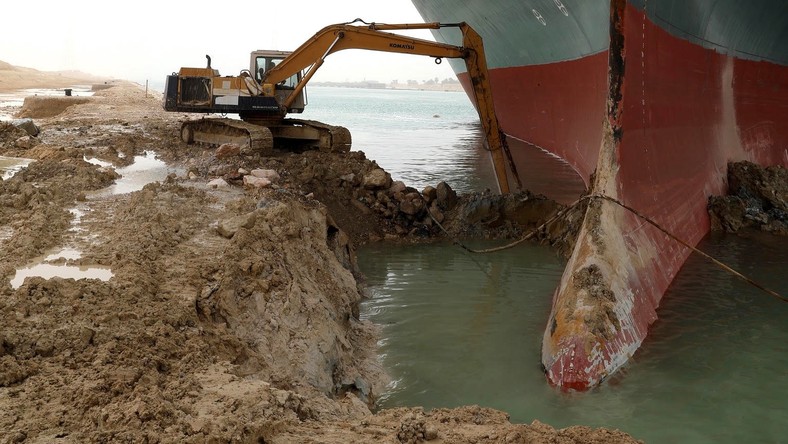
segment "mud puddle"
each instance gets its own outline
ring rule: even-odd
[[[88,199],[95,199],[115,195],[129,193],[140,190],[148,183],[159,182],[166,180],[167,176],[172,173],[181,174],[182,170],[169,166],[164,162],[156,158],[156,153],[153,151],[146,150],[143,155],[134,157],[134,162],[128,166],[116,169],[116,172],[122,176],[112,186],[87,194]],[[96,158],[89,158],[85,161],[107,167],[112,165]]]
[[[18,289],[24,282],[27,277],[41,277],[47,279],[55,277],[79,279],[85,278],[90,279],[98,279],[106,281],[113,277],[113,273],[109,267],[93,265],[89,266],[84,266],[68,265],[64,262],[71,260],[76,260],[81,258],[81,252],[71,248],[61,249],[35,260],[31,265],[16,270],[16,272],[10,283],[13,289]]]
[[[68,211],[74,216],[72,224],[68,231],[73,232],[78,232],[83,230],[80,225],[81,219],[84,215],[87,210],[84,208],[73,208]]]
[[[116,183],[106,188],[87,194],[88,202],[69,210],[74,217],[68,231],[90,237],[91,233],[86,232],[81,225],[81,220],[85,213],[90,211],[90,200],[95,200],[111,196],[129,193],[140,190],[147,184],[165,180],[169,174],[180,171],[169,166],[164,162],[156,158],[156,153],[152,151],[145,151],[143,155],[134,157],[134,163],[116,170],[122,177],[116,180]],[[79,279],[86,278],[108,280],[114,275],[109,267],[90,265],[69,265],[68,261],[80,259],[82,255],[80,251],[69,247],[56,250],[33,261],[27,266],[17,269],[11,283],[14,289],[19,288],[27,277],[41,277],[47,279],[55,277]],[[104,167],[112,167],[111,163],[95,158],[85,158],[85,161]],[[24,163],[19,161],[24,159],[4,158],[13,160],[18,162],[7,162],[15,165],[15,172],[25,167],[30,161]]]
[[[0,156],[0,177],[4,180],[10,179],[12,177],[19,171],[34,161],[31,159],[20,158]]]

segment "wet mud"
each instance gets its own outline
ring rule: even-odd
[[[389,382],[377,358],[377,326],[359,319],[359,304],[365,293],[353,250],[361,243],[377,241],[419,242],[447,235],[434,222],[441,219],[455,236],[510,237],[536,226],[560,208],[557,204],[526,193],[505,199],[490,195],[456,196],[445,183],[428,190],[415,190],[397,182],[359,151],[342,154],[280,152],[269,156],[239,153],[218,159],[215,148],[185,145],[178,137],[182,114],[162,112],[159,100],[133,84],[121,83],[100,91],[86,103],[74,103],[54,115],[31,112],[41,132],[37,137],[0,123],[0,156],[35,159],[27,168],[0,183],[0,318],[0,442],[372,442],[637,442],[622,432],[578,426],[560,430],[540,423],[511,424],[504,412],[472,406],[426,412],[418,407],[375,411],[375,402]],[[56,260],[59,264],[108,267],[112,272],[110,280],[28,277],[16,288],[10,285],[17,269],[54,250],[69,248],[81,254]],[[148,150],[173,169],[165,178],[128,193],[98,193],[120,179],[119,172]],[[274,170],[265,181],[251,180]]]

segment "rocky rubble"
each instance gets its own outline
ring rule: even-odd
[[[744,161],[728,164],[728,196],[711,196],[708,205],[712,230],[734,233],[743,230],[749,229],[759,230],[781,235],[788,235],[788,170],[780,166],[762,167],[756,164]]]
[[[332,219],[351,237],[355,245],[382,240],[393,241],[418,242],[445,237],[457,239],[476,238],[499,239],[514,239],[536,228],[562,208],[559,204],[540,195],[534,195],[527,191],[504,196],[486,192],[458,195],[446,181],[418,190],[394,179],[374,161],[366,158],[364,152],[330,153],[311,151],[303,153],[283,153],[273,156],[249,159],[236,150],[224,149],[232,155],[204,154],[188,164],[188,169],[197,177],[221,177],[221,184],[270,186],[298,190],[305,195],[310,195],[327,206]],[[545,231],[538,237],[552,244],[571,244],[573,232],[566,226],[559,223]],[[254,178],[254,171],[249,170],[251,162],[259,166],[257,171],[269,171],[277,176],[274,181]]]
[[[30,148],[37,140],[27,131],[23,128],[10,122],[6,122],[0,121],[0,142],[5,146],[10,146],[15,145],[25,149]]]

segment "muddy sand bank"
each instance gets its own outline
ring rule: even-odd
[[[528,229],[557,208],[553,202],[527,193],[508,203],[486,195],[453,197],[450,189],[417,191],[395,181],[358,150],[346,154],[280,153],[264,158],[248,152],[217,156],[217,150],[185,145],[177,138],[183,114],[163,112],[158,96],[146,95],[138,85],[119,82],[82,103],[74,103],[46,118],[46,102],[29,113],[42,132],[35,137],[0,122],[0,155],[37,160],[13,177],[0,182],[0,338],[0,442],[325,442],[471,442],[600,443],[637,442],[623,432],[579,426],[558,430],[542,423],[511,424],[506,413],[476,406],[425,411],[417,407],[374,411],[375,398],[385,389],[387,378],[376,357],[377,327],[359,319],[359,303],[363,297],[363,279],[355,264],[354,245],[374,241],[416,242],[441,234],[431,220],[441,219],[458,234],[506,237]],[[16,269],[63,247],[81,252],[78,257],[53,260],[60,264],[110,267],[112,279],[27,278],[18,288],[11,285]],[[119,179],[117,171],[148,150],[173,169],[166,178],[126,194],[95,193]],[[270,185],[244,178],[256,170],[275,171]],[[451,223],[471,215],[472,223]]]

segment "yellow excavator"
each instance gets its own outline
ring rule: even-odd
[[[293,145],[333,152],[344,152],[350,150],[351,136],[346,128],[313,121],[286,118],[287,113],[302,113],[306,104],[304,87],[330,54],[347,49],[359,49],[432,56],[438,64],[444,58],[459,58],[464,59],[474,92],[475,104],[481,120],[501,193],[509,193],[507,163],[519,183],[504,136],[499,127],[493,104],[482,39],[467,23],[380,24],[357,21],[326,26],[294,51],[255,51],[251,53],[249,70],[244,70],[237,76],[222,76],[212,67],[209,55],[206,68],[185,68],[167,77],[163,102],[166,111],[198,113],[239,114],[240,119],[212,118],[185,121],[181,128],[181,138],[187,143],[200,142],[216,145],[231,142],[261,153],[270,153],[274,147]],[[462,32],[463,46],[456,46],[384,32],[394,30],[435,29],[454,26]]]

